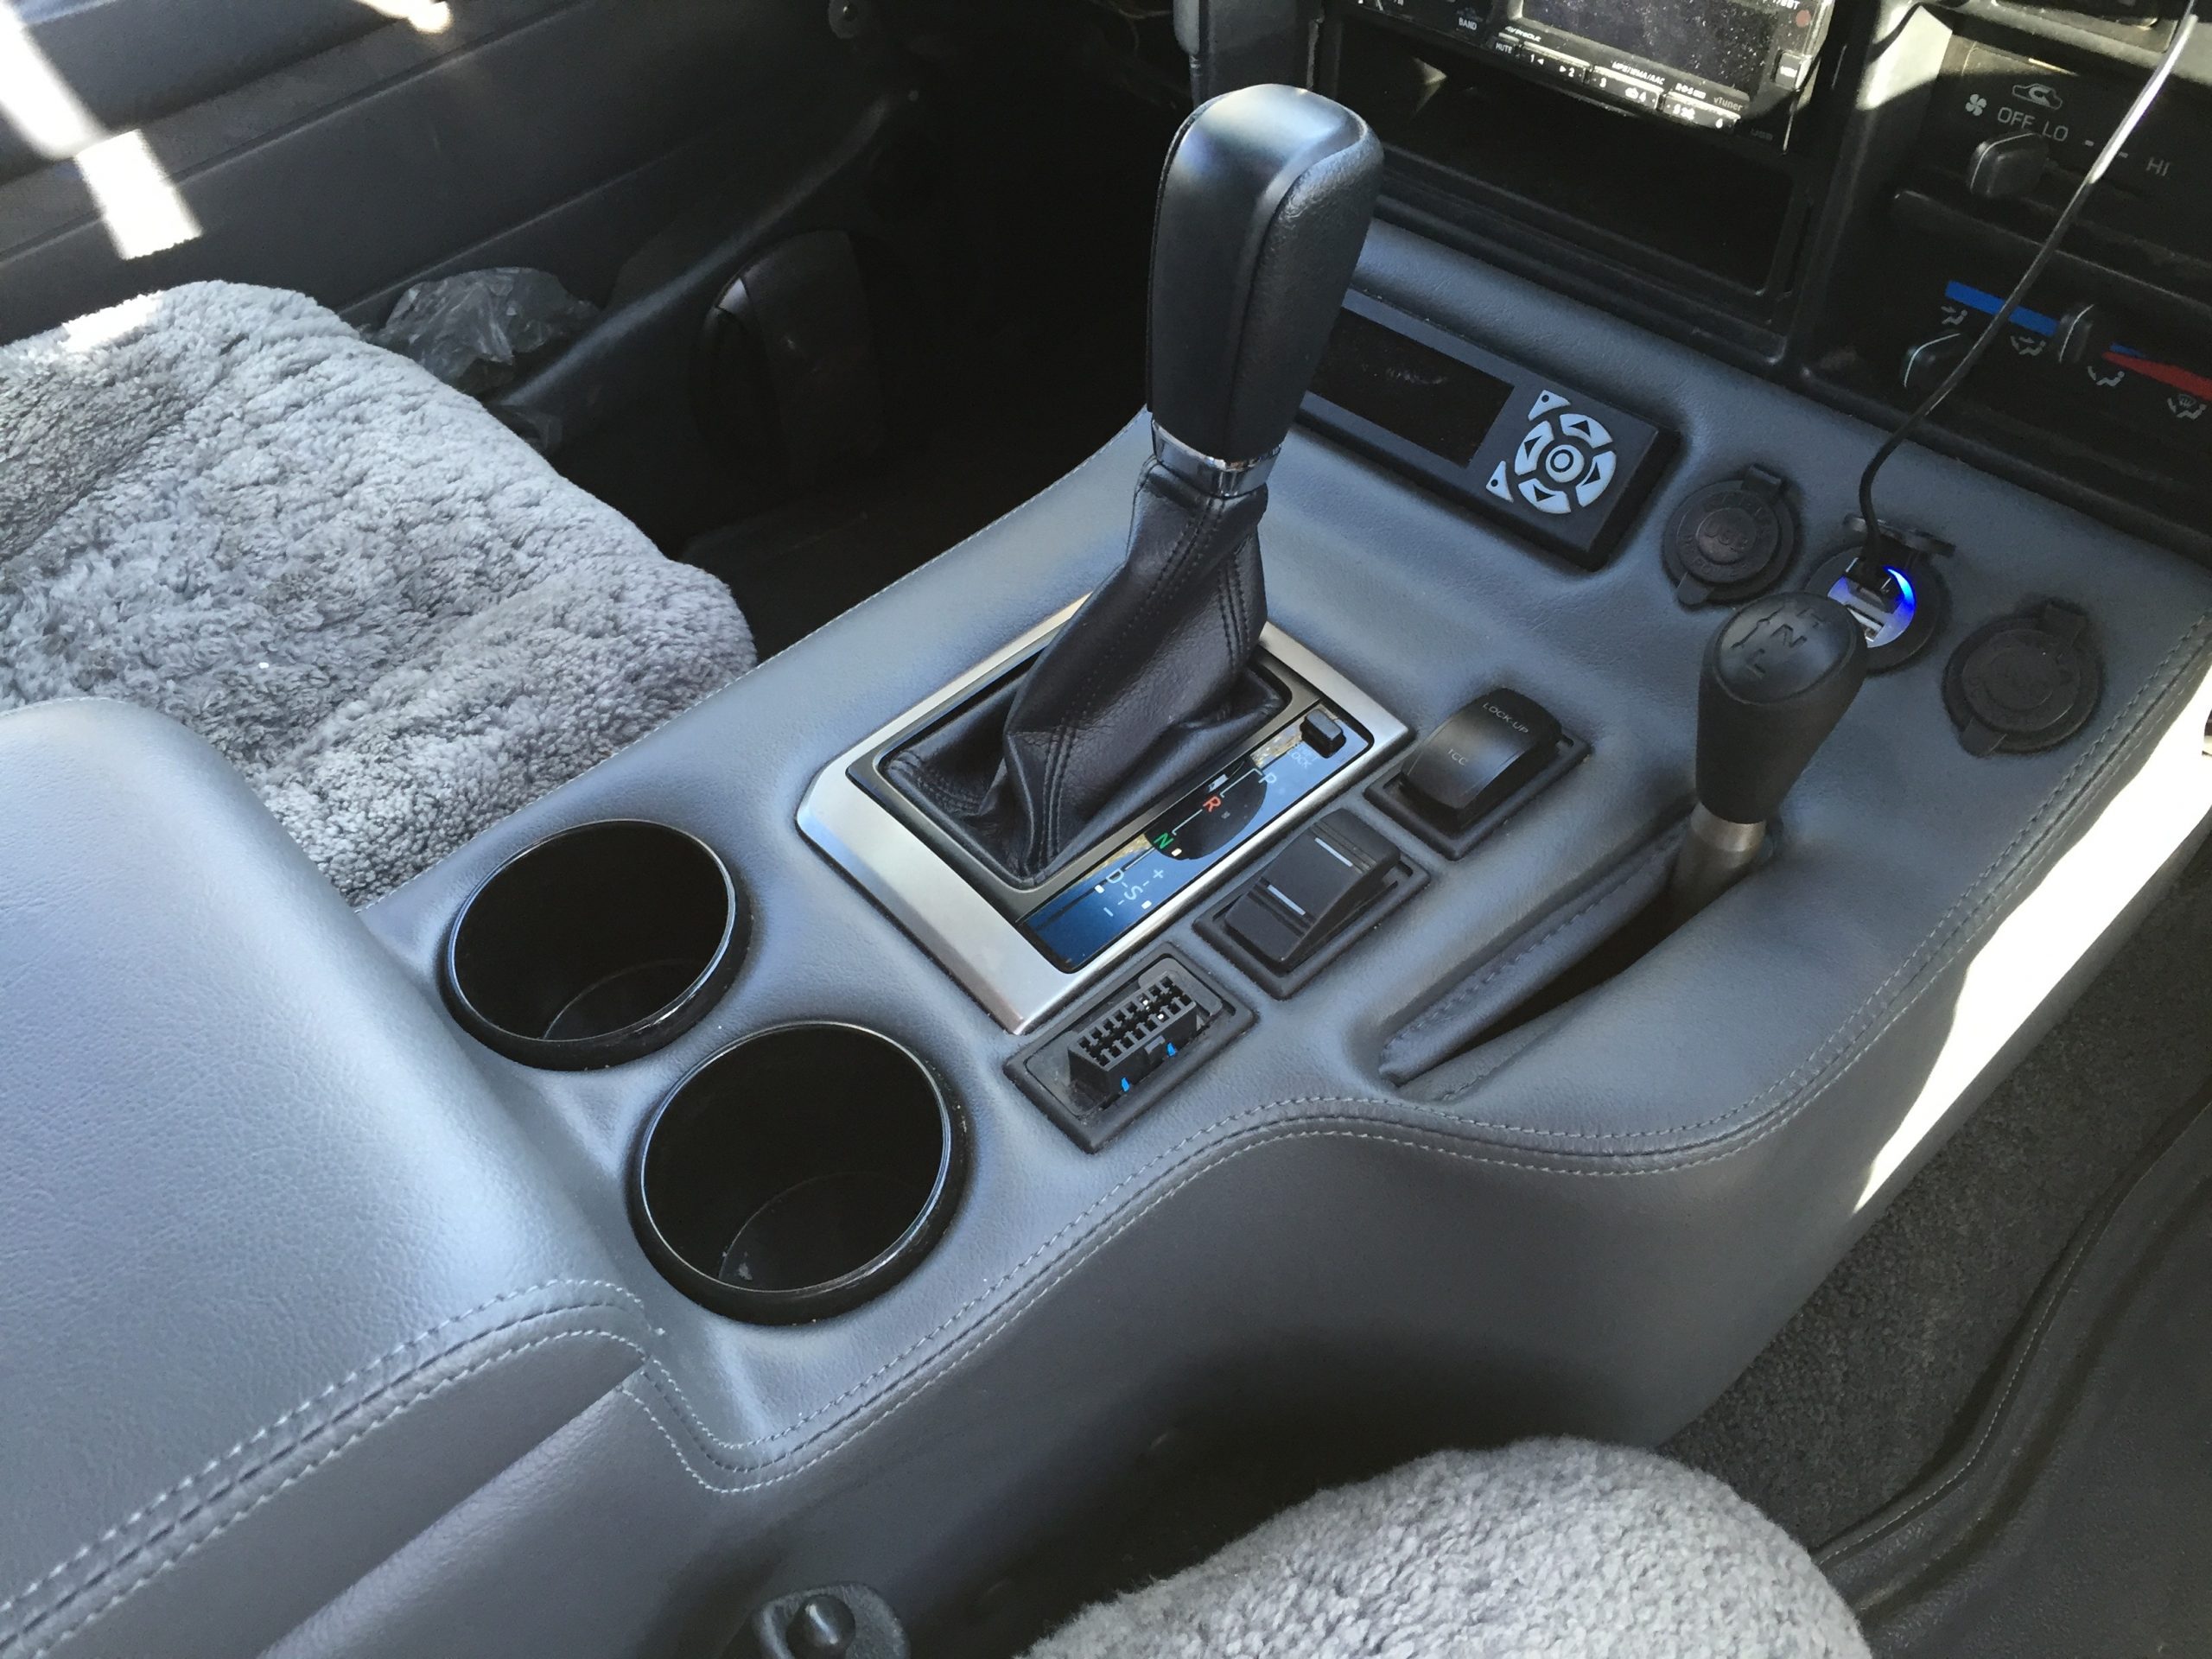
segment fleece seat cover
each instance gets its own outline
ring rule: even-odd
[[[356,904],[384,893],[490,823],[590,766],[750,668],[755,654],[747,625],[721,582],[665,558],[622,517],[567,482],[480,407],[404,359],[365,343],[339,318],[300,295],[215,283],[146,296],[0,351],[0,709],[69,696],[121,698],[170,715],[198,732],[241,769],[299,842]]]
[[[1867,1659],[1869,1650],[1847,1607],[1802,1548],[1718,1480],[1648,1452],[1566,1440],[1530,1441],[1497,1452],[1437,1455],[1366,1484],[1325,1493],[1287,1512],[1194,1569],[1091,1610],[1030,1651],[1027,1659],[1529,1659],[1542,1655],[1567,1659]]]

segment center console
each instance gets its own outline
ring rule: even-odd
[[[1897,39],[1942,30],[1923,87],[1993,14],[1974,3],[1884,34],[1842,3],[1807,90],[1765,100],[1726,73],[1745,101],[1726,129],[1573,92],[1459,23],[1348,6],[1329,20],[1328,73],[1397,89],[1369,108],[1399,168],[1363,246],[1364,130],[1300,93],[1227,106],[1233,130],[1200,122],[1211,209],[1162,232],[1194,323],[1145,417],[1040,496],[353,916],[207,751],[149,717],[66,703],[0,721],[9,926],[53,966],[18,988],[0,1037],[42,1100],[7,1188],[31,1265],[0,1284],[0,1362],[67,1432],[19,1448],[29,1489],[71,1493],[56,1568],[25,1593],[45,1651],[732,1651],[757,1611],[823,1586],[871,1585],[937,1651],[1012,1650],[1027,1586],[1080,1549],[1091,1507],[1221,1421],[1294,1420],[1417,1450],[1551,1432],[1656,1444],[1711,1403],[2062,1007],[2202,837],[2212,805],[2212,576],[2170,547],[1913,446],[1885,474],[1883,525],[1849,523],[1879,430],[1853,417],[1848,341],[1832,214],[1918,211],[1867,192],[1858,122]],[[116,1489],[76,1495],[71,1435],[117,1434]],[[2096,359],[2142,380],[2177,366],[2131,329]],[[269,1572],[298,1538],[344,1539],[321,1577]],[[1286,202],[1342,261],[1284,264]],[[85,1306],[108,1335],[86,1365],[51,1309]],[[2069,23],[2064,49],[2095,60],[2133,24]],[[1546,197],[1538,170],[1573,157],[1617,162]],[[1910,262],[1875,241],[1870,278],[1913,292]],[[1796,21],[1758,16],[1770,87]],[[1469,111],[1540,118],[1549,149]]]
[[[1692,817],[1757,817],[1771,802],[1700,770],[1701,664],[1735,608],[1804,593],[1838,547],[1873,431],[1801,396],[1389,225],[1369,237],[1354,292],[1675,441],[1607,560],[1594,571],[1458,491],[1313,423],[1292,430],[1268,481],[1262,672],[1284,675],[1283,729],[1310,689],[1373,769],[1335,773],[1195,881],[1079,967],[1061,968],[1022,925],[1082,881],[1114,927],[1148,874],[1075,855],[1024,904],[1002,902],[872,779],[868,760],[1013,667],[1125,563],[1131,487],[1155,453],[1144,423],[1029,505],[458,854],[365,917],[426,997],[469,893],[525,849],[588,823],[651,820],[705,842],[735,876],[746,917],[742,965],[694,1022],[639,1059],[576,1071],[477,1053],[486,1084],[537,1138],[657,1330],[625,1395],[527,1474],[534,1501],[480,1503],[477,1537],[386,1611],[404,1645],[461,1613],[496,1560],[563,1563],[601,1615],[639,1617],[691,1574],[708,1651],[773,1596],[861,1580],[938,1640],[983,1643],[1085,1508],[1135,1476],[1155,1440],[1229,1416],[1395,1426],[1408,1446],[1551,1430],[1656,1442],[1723,1389],[2047,1020],[2197,837],[2212,799],[2212,580],[2182,559],[1924,451],[1899,457],[1888,493],[1931,537],[1948,610],[1917,655],[1879,655],[1732,882],[1682,922],[1668,908]],[[1796,527],[1754,597],[1686,600],[1669,550],[1684,514],[1720,554],[1761,546],[1762,511]],[[1337,849],[1359,919],[1302,960],[1268,927],[1316,903],[1314,836]],[[1974,753],[1945,695],[1953,679],[2018,735]],[[755,1135],[804,1200],[741,1189]],[[930,890],[990,931],[973,954],[913,894]],[[1033,1002],[995,1001],[987,976],[1013,963],[1039,987]],[[2040,644],[2054,603],[2088,619],[2073,645]],[[1771,663],[1752,639],[1719,671],[1737,688]],[[556,1641],[559,1595],[518,1640]],[[1109,832],[1135,858],[1141,810]],[[994,1576],[1011,1580],[1003,1604],[969,1600]]]

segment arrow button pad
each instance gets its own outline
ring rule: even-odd
[[[1572,408],[1570,398],[1546,389],[1531,407],[1532,425],[1516,448],[1512,466],[1521,499],[1547,516],[1563,517],[1593,506],[1608,493],[1617,474],[1618,461],[1611,433],[1599,420]],[[1493,495],[1504,495],[1503,466],[1492,476],[1488,488]]]
[[[1564,516],[1574,511],[1574,505],[1565,493],[1554,489],[1536,480],[1532,479],[1522,481],[1519,487],[1522,494],[1530,505],[1548,515]]]

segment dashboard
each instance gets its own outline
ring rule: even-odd
[[[1587,96],[1691,126],[1724,131],[1762,121],[1800,102],[1828,30],[1834,0],[1354,0],[1355,4],[1382,16],[1400,17],[1440,36],[1473,43],[1495,59],[1520,66]]]
[[[2094,0],[2086,7],[1979,0],[1936,6],[1869,0],[1330,0],[1316,50],[1316,84],[1369,118],[1392,151],[1386,214],[1426,235],[1458,245],[1884,427],[1894,424],[1955,365],[2017,281],[2171,38],[2177,0]],[[1923,435],[1924,442],[2202,562],[2212,556],[2212,31],[2191,41],[2162,94],[1988,355]]]

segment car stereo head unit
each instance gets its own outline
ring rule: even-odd
[[[1474,46],[1529,69],[1567,82],[1582,93],[1688,124],[1724,130],[1796,105],[1808,85],[1831,20],[1834,0],[1354,0],[1359,7]]]

